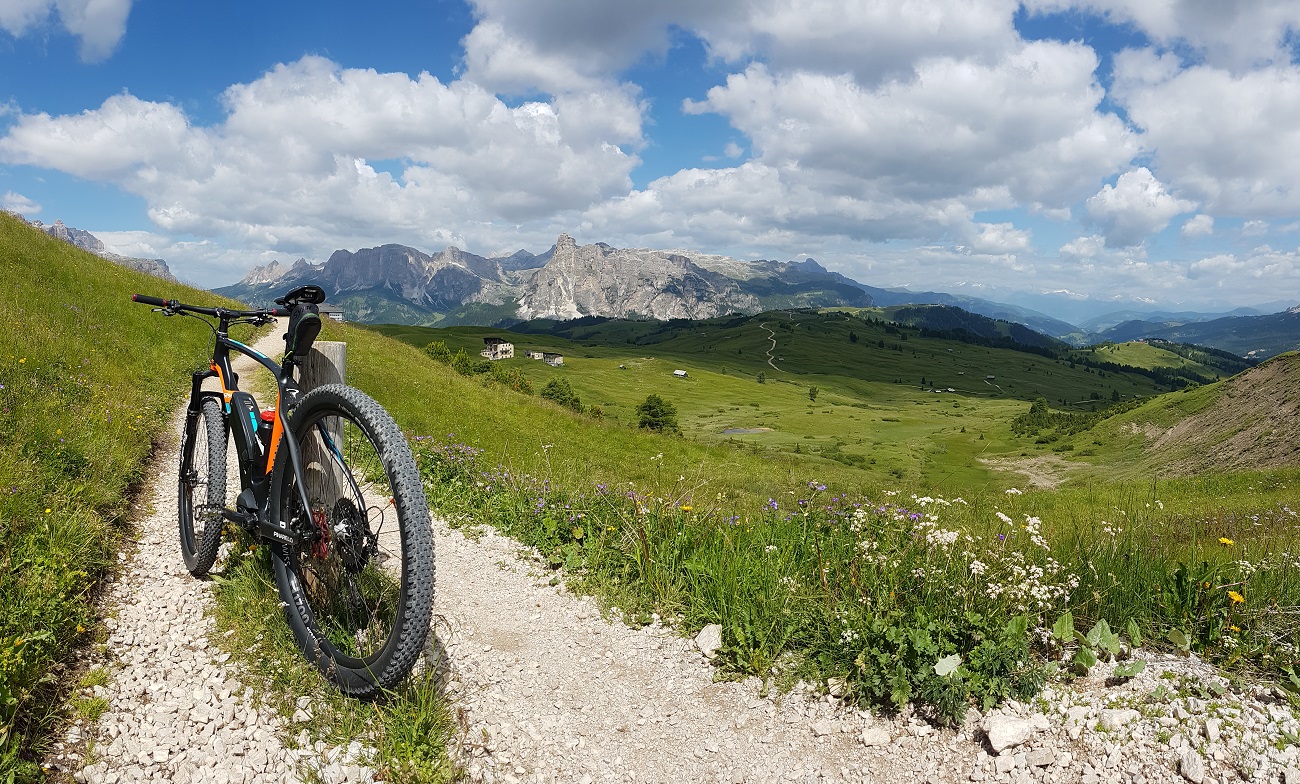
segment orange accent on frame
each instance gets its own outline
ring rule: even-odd
[[[210,367],[217,375],[221,388],[223,399],[226,405],[230,404],[234,391],[228,387],[226,379],[222,373],[220,367],[215,363],[211,363]]]
[[[277,391],[276,406],[276,415],[273,422],[270,442],[267,454],[266,472],[269,474],[274,466],[274,462],[283,434],[283,426],[281,416],[281,401],[279,393]]]

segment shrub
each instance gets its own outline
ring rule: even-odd
[[[636,408],[639,419],[639,427],[666,433],[680,433],[676,406],[655,394],[651,394]]]
[[[543,398],[574,410],[580,413],[584,410],[580,397],[575,393],[567,379],[553,379],[544,386],[539,394]]]

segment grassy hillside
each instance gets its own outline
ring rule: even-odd
[[[586,484],[628,482],[669,492],[679,485],[707,484],[729,492],[758,493],[824,476],[856,488],[874,481],[849,467],[825,459],[810,465],[804,458],[769,453],[755,454],[747,448],[703,443],[689,439],[667,438],[627,427],[627,417],[596,420],[496,385],[482,385],[430,360],[414,346],[397,343],[374,331],[356,325],[328,323],[320,339],[347,341],[349,379],[388,406],[409,434],[439,438],[452,434],[460,441],[487,452],[510,472],[548,477],[562,484]],[[703,385],[682,383],[672,388],[671,366],[662,373],[644,373],[645,386],[600,394],[598,379],[582,385],[587,403],[605,405],[631,417],[618,399],[634,400],[633,407],[654,389],[699,389]],[[570,368],[590,363],[597,373],[626,381],[639,373],[633,370],[620,371],[612,361],[589,358],[568,355],[565,368],[553,369],[533,360],[513,360],[518,366],[542,373],[541,367],[560,375]],[[752,392],[767,389],[787,393],[784,386],[772,383],[763,388],[747,380],[743,388]],[[446,331],[453,334],[469,335],[480,330],[466,327]],[[807,402],[806,388],[790,392]],[[563,349],[571,345],[563,341],[544,344]],[[660,388],[659,375],[668,378]]]
[[[141,480],[142,466],[187,387],[189,371],[202,364],[208,333],[156,315],[129,299],[137,292],[215,305],[215,296],[129,270],[60,242],[0,212],[0,392],[0,781],[12,770],[19,780],[36,773],[25,753],[38,752],[56,704],[48,698],[53,683],[60,681],[66,656],[92,634],[94,592],[115,560],[131,484]]]
[[[1066,351],[1058,358],[937,337],[856,313],[777,313],[694,322],[641,322],[598,319],[532,324],[532,335],[469,326],[442,330],[384,324],[374,328],[417,347],[436,339],[476,357],[485,336],[502,336],[516,344],[516,358],[496,363],[525,375],[537,389],[554,379],[566,379],[586,405],[600,405],[606,417],[627,425],[636,423],[636,406],[653,393],[677,405],[684,432],[692,439],[805,458],[815,463],[831,460],[867,471],[875,482],[905,479],[930,487],[960,488],[993,480],[996,471],[981,458],[1048,451],[1055,447],[1011,436],[1010,421],[1028,409],[1028,401],[1041,397],[1062,410],[1088,412],[1121,400],[1154,395],[1161,387],[1149,376],[1111,370],[1114,360],[1085,351]],[[523,356],[525,350],[563,353],[565,365],[557,369]],[[686,370],[687,378],[674,377],[674,370]]]
[[[1110,455],[1109,461],[1126,463],[1133,470],[1161,476],[1184,476],[1286,467],[1300,465],[1300,441],[1295,437],[1300,423],[1300,354],[1290,353],[1277,356],[1260,366],[1219,383],[1162,396],[1110,420],[1083,436],[1099,446],[1098,452]]]

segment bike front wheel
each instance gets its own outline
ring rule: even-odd
[[[178,487],[179,536],[183,561],[187,569],[197,578],[206,575],[214,564],[220,546],[227,480],[225,424],[220,407],[215,400],[206,397],[202,401],[194,432],[185,434],[181,460]]]
[[[431,522],[422,484],[409,445],[387,412],[364,393],[343,385],[326,385],[306,394],[291,413],[287,437],[295,439],[302,455],[306,509],[287,453],[278,455],[269,508],[300,535],[300,545],[275,545],[272,562],[286,618],[304,654],[345,694],[369,699],[393,688],[408,676],[426,642],[431,620],[435,573]]]

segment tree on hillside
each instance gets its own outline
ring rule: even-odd
[[[550,400],[558,404],[580,412],[584,411],[580,398],[574,391],[566,379],[553,379],[546,384],[539,393],[540,397]]]
[[[808,394],[810,401],[815,402],[817,398],[819,391],[817,386],[809,386]]]
[[[677,418],[677,409],[672,403],[655,394],[651,394],[636,408],[639,419],[639,427],[666,433],[681,433]]]
[[[855,344],[858,342],[859,338],[856,332],[850,330],[848,337],[850,342]]]
[[[444,364],[450,364],[452,359],[452,353],[444,341],[432,341],[423,347],[422,351],[431,358]]]
[[[765,372],[759,371],[757,375],[757,382],[761,384],[765,383]]]

